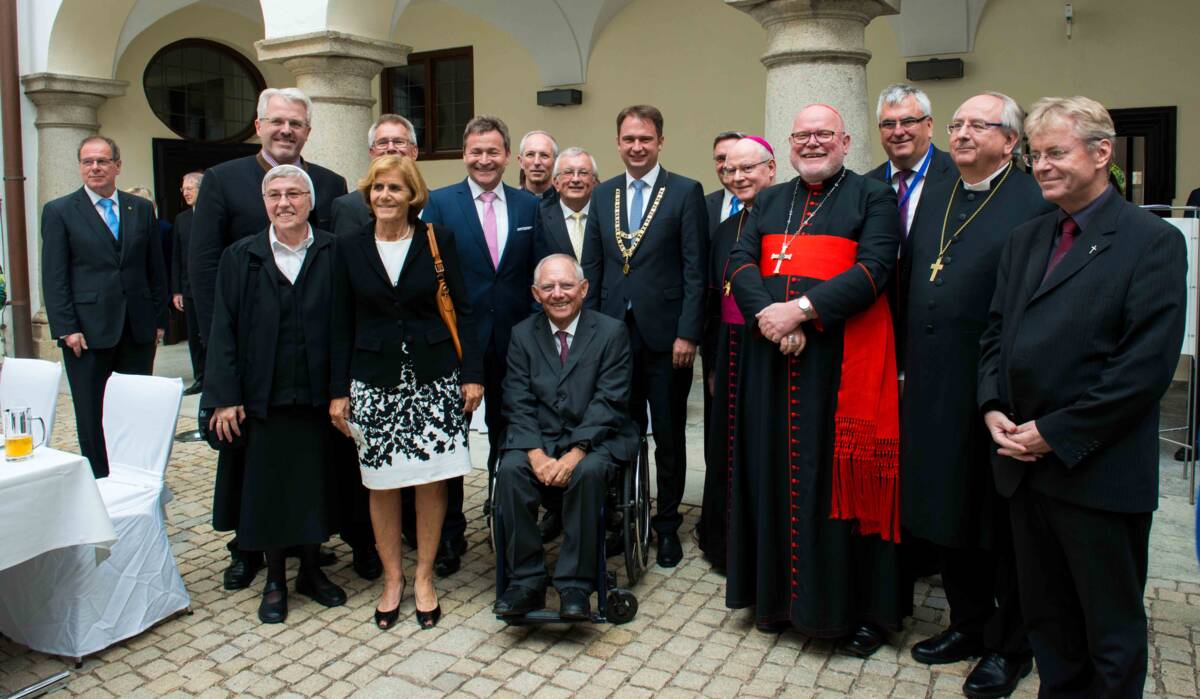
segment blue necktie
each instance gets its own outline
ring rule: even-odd
[[[115,210],[115,202],[109,198],[101,198],[98,203],[104,211],[104,219],[114,238],[119,240],[119,222]]]
[[[647,184],[640,180],[635,180],[632,184],[634,191],[630,207],[629,216],[629,226],[631,231],[640,228],[641,224],[644,204],[643,197],[643,189]]]
[[[737,214],[740,210],[740,199],[736,196],[732,196],[730,205],[729,216],[731,217]]]

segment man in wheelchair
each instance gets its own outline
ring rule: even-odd
[[[534,271],[533,294],[543,310],[514,327],[508,354],[508,370],[504,385],[504,409],[508,422],[493,495],[498,559],[508,583],[493,607],[496,615],[506,617],[520,616],[544,607],[548,576],[537,518],[541,497],[551,488],[563,488],[564,537],[552,580],[561,601],[560,615],[565,619],[590,619],[590,596],[603,572],[598,552],[605,531],[600,519],[610,472],[620,463],[634,462],[640,441],[628,408],[631,373],[630,343],[624,324],[598,312],[581,310],[589,286],[575,258],[556,253],[541,260]]]

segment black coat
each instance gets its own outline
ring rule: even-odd
[[[74,192],[46,203],[42,213],[42,280],[44,301],[52,337],[56,339],[82,331],[90,349],[106,349],[118,346],[128,319],[133,341],[142,344],[155,342],[157,328],[166,328],[168,283],[161,247],[159,228],[150,201],[122,192],[115,193],[119,216],[119,243],[114,237],[82,187]]]
[[[171,271],[171,293],[181,295],[187,298],[192,297],[188,274],[187,254],[190,244],[191,229],[194,210],[190,208],[176,215],[173,227],[176,236],[172,250]]]
[[[996,489],[1008,498],[1026,478],[1034,491],[1081,506],[1117,512],[1150,512],[1158,507],[1159,400],[1169,385],[1179,357],[1185,322],[1187,257],[1184,239],[1173,226],[1125,201],[1112,189],[1051,275],[1042,282],[1060,214],[1045,214],[1014,230],[1001,255],[989,323],[981,341],[978,399],[980,409],[1003,409],[1017,425],[1032,419],[1053,451],[1031,465],[992,453]]]
[[[575,258],[575,252],[571,242],[568,226],[558,197],[545,197],[539,203],[540,228],[538,238],[535,242],[535,258],[539,261],[551,254],[565,254]],[[587,213],[588,218],[592,216],[593,210],[589,207]]]
[[[401,345],[406,343],[418,382],[431,382],[461,367],[460,382],[483,384],[482,354],[471,305],[468,300],[454,234],[442,226],[433,227],[445,271],[445,279],[455,308],[463,358],[460,363],[449,332],[438,311],[435,299],[437,280],[424,222],[418,222],[397,284],[392,285],[375,244],[374,224],[368,224],[355,233],[338,237],[334,286],[334,328],[332,388],[334,398],[349,396],[351,378],[378,387],[394,387],[401,382]]]
[[[212,321],[217,269],[223,251],[235,241],[257,234],[270,225],[262,195],[261,181],[269,168],[258,154],[227,161],[205,171],[203,183],[195,207],[188,258],[190,283],[200,324],[200,334],[206,341]],[[330,231],[332,201],[347,191],[344,178],[332,171],[308,162],[301,162],[313,182],[317,199],[308,219],[314,229]]]
[[[266,417],[271,392],[278,339],[280,312],[279,286],[288,282],[276,265],[270,247],[267,230],[257,235],[237,241],[223,253],[218,273],[213,322],[208,342],[202,406],[211,408],[243,405],[249,417]],[[325,231],[313,230],[314,241],[308,250],[296,284],[299,290],[299,314],[302,319],[312,404],[318,406],[329,402],[331,327],[334,269],[333,235]]]
[[[331,207],[332,224],[330,229],[335,235],[340,236],[356,232],[368,223],[374,220],[373,214],[365,199],[359,191],[353,190],[333,200]]]
[[[584,305],[615,318],[624,318],[630,303],[639,330],[648,348],[658,352],[670,351],[677,337],[699,343],[703,336],[706,280],[708,221],[700,183],[663,169],[645,199],[644,217],[648,215],[660,190],[666,188],[657,212],[629,263],[629,274],[623,272],[624,260],[617,247],[614,214],[614,192],[621,189],[620,227],[622,231],[632,231],[627,218],[628,198],[625,172],[597,186],[593,192],[585,236],[583,267],[591,288]]]
[[[721,188],[706,195],[704,200],[708,219],[708,239],[710,246],[715,235],[718,226],[723,222],[721,218],[722,210],[722,204],[724,200],[725,189]]]

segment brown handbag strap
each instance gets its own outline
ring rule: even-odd
[[[426,223],[426,230],[432,257],[433,257],[435,272],[439,282],[444,282],[444,267],[434,233],[431,224]]]

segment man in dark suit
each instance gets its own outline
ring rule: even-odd
[[[74,405],[80,449],[89,461],[96,479],[110,475],[101,415],[106,383],[112,373],[151,374],[157,343],[163,336],[167,321],[167,277],[161,249],[161,240],[151,201],[116,190],[116,179],[122,167],[118,144],[104,136],[91,136],[82,141],[77,152],[83,188],[47,203],[42,211],[42,275],[44,302],[51,332],[61,346]]]
[[[590,204],[592,193],[599,181],[597,168],[594,158],[586,151],[578,147],[572,147],[562,151],[555,160],[553,168],[553,183],[558,195],[554,198],[543,198],[540,203],[541,228],[536,255],[539,260],[550,254],[561,253],[582,261],[585,231],[591,209]]]
[[[508,424],[494,495],[505,554],[498,562],[509,581],[493,607],[499,616],[521,615],[543,607],[547,575],[536,516],[541,498],[546,491],[563,489],[564,536],[553,578],[560,600],[563,619],[589,619],[589,598],[599,574],[598,551],[603,530],[600,515],[607,489],[607,475],[617,462],[632,462],[638,449],[638,434],[627,410],[631,371],[629,338],[623,324],[598,312],[581,310],[589,286],[576,259],[557,253],[542,260],[536,268],[533,295],[544,311],[523,321],[513,329],[505,387],[505,408]]]
[[[205,351],[199,330],[199,323],[188,277],[187,253],[190,240],[193,213],[203,174],[202,172],[191,172],[184,175],[181,186],[181,193],[188,207],[177,215],[172,228],[176,237],[172,250],[171,269],[170,277],[173,306],[185,315],[187,326],[187,339],[194,379],[193,384],[184,391],[184,395],[194,395],[202,392],[205,356]]]
[[[536,130],[525,133],[520,142],[517,157],[521,173],[522,188],[540,199],[557,199],[557,192],[553,182],[553,166],[559,154],[558,144],[550,134],[544,131]]]
[[[270,223],[262,198],[261,182],[265,174],[277,164],[294,164],[304,169],[314,183],[316,203],[309,216],[309,222],[316,229],[330,231],[332,201],[347,192],[345,178],[332,171],[303,160],[301,153],[310,133],[312,116],[311,100],[297,88],[268,88],[259,95],[255,128],[263,148],[255,155],[231,160],[208,169],[204,175],[204,184],[196,202],[189,248],[188,273],[202,340],[206,340],[212,321],[217,269],[222,252],[232,243],[265,230]],[[232,560],[224,575],[224,589],[235,590],[248,587],[264,562],[260,552],[244,554],[237,549],[236,538],[229,543]],[[374,557],[374,547],[350,542],[357,556]]]
[[[683,520],[678,511],[682,498],[686,471],[685,420],[694,359],[704,326],[705,273],[708,225],[700,183],[662,168],[657,159],[664,141],[662,113],[653,106],[637,105],[622,110],[617,119],[617,146],[627,171],[597,186],[593,195],[583,254],[584,270],[593,290],[586,304],[626,323],[630,330],[633,364],[630,411],[644,433],[647,427],[647,402],[654,425],[658,507],[651,523],[658,536],[657,563],[672,568],[683,558],[677,531]]]
[[[1015,229],[1002,252],[988,326],[981,341],[978,402],[996,449],[992,462],[996,488],[1009,502],[1022,607],[1045,696],[1141,697],[1147,669],[1147,624],[1143,603],[1151,520],[1158,503],[1159,404],[1178,362],[1185,321],[1187,260],[1184,240],[1175,228],[1126,201],[1107,183],[1116,131],[1105,107],[1086,97],[1041,99],[1025,121],[1030,150],[1027,156],[1044,197],[1059,208]]]
[[[373,161],[385,155],[405,155],[417,161],[419,152],[414,128],[409,120],[397,114],[382,114],[368,130],[367,137],[369,158]],[[361,193],[355,189],[334,199],[331,205],[332,232],[339,236],[359,230],[373,219],[371,211]]]
[[[709,225],[708,229],[709,243],[718,225],[731,216],[737,213],[743,206],[731,189],[731,176],[725,174],[724,169],[728,153],[737,142],[746,136],[740,131],[723,131],[714,138],[712,155],[716,173],[722,187],[704,196]]]
[[[530,315],[532,306],[527,292],[532,282],[535,246],[540,229],[537,196],[508,186],[501,181],[512,149],[506,124],[494,116],[475,116],[465,127],[463,159],[468,173],[464,181],[431,192],[421,219],[453,230],[484,355],[485,416],[489,441],[488,469],[493,473],[499,454],[499,440],[506,424],[503,415],[503,384],[511,327]],[[466,546],[462,478],[448,480],[448,505],[435,571],[443,577],[458,571]]]

